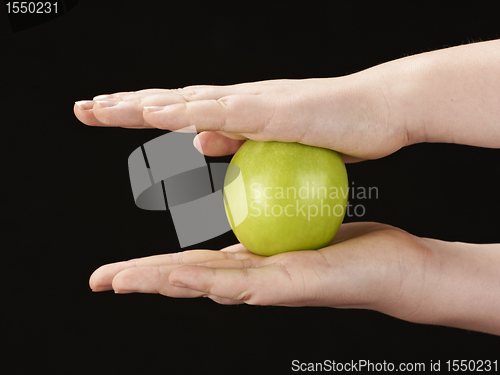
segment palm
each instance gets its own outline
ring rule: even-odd
[[[354,223],[343,225],[330,245],[317,251],[297,251],[266,257],[253,254],[239,244],[218,251],[210,250],[195,250],[149,257],[103,266],[92,275],[90,283],[94,290],[114,289],[118,292],[158,293],[173,297],[192,297],[207,296],[220,303],[228,304],[243,303],[263,305],[357,307],[397,301],[402,309],[411,309],[418,301],[413,300],[416,294],[404,289],[404,279],[421,272],[425,254],[425,248],[419,239],[399,229],[378,223]],[[402,295],[412,297],[407,301]]]

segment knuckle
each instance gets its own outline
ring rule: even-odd
[[[230,95],[224,96],[216,100],[223,107],[227,109],[231,108],[235,108],[238,109],[238,106],[243,106],[247,104],[248,98],[250,97],[249,95],[239,94],[234,94]]]
[[[226,260],[237,259],[234,255],[233,253],[224,252],[223,253],[222,251],[218,253],[221,254],[222,258],[222,259]]]
[[[219,131],[228,131],[230,132],[235,131],[242,125],[241,118],[249,110],[246,108],[245,95],[230,95],[217,99],[216,102],[220,108],[219,119]]]
[[[246,268],[250,268],[255,266],[254,261],[252,259],[246,258],[241,260],[242,267],[246,269]]]
[[[229,297],[233,299],[244,302],[251,300],[253,296],[253,293],[245,287],[244,286],[243,290],[238,290],[239,288],[236,290],[234,295]],[[241,285],[245,286],[250,284],[249,283],[249,272],[248,268],[242,268],[241,270],[242,276]]]
[[[213,91],[213,86],[205,85],[190,85],[192,86],[188,86],[178,89],[175,90],[188,101],[198,100],[199,98],[207,96],[209,93]]]
[[[230,108],[230,107],[234,105],[234,96],[226,96],[216,100],[216,101],[220,106],[222,109],[226,110]]]

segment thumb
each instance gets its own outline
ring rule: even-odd
[[[179,287],[184,287],[201,292],[210,297],[217,297],[214,299],[226,299],[243,302],[252,305],[289,305],[293,295],[293,283],[289,273],[281,266],[275,263],[263,266],[251,268],[214,268],[199,266],[185,266],[179,267],[172,271],[169,277],[169,282],[173,285]]]

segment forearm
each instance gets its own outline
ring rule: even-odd
[[[500,40],[491,41],[469,44],[411,56],[382,64],[366,71],[366,73],[380,75],[383,83],[381,88],[386,98],[390,113],[389,117],[395,127],[402,126],[406,128],[408,136],[408,143],[431,142],[456,143],[483,147],[500,148]]]
[[[425,270],[425,275],[420,292],[420,299],[416,309],[411,315],[403,318],[415,322],[442,325],[485,332],[500,335],[500,244],[470,244],[455,242],[448,242],[431,239],[422,239],[430,251],[426,259]]]

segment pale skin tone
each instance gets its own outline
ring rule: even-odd
[[[343,77],[300,80],[279,80],[224,86],[194,86],[173,90],[154,89],[100,96],[88,101],[77,102],[74,109],[76,116],[87,125],[178,130],[195,124],[199,133],[194,145],[207,156],[233,155],[245,140],[298,142],[333,149],[340,152],[346,162],[380,158],[411,144],[422,142],[446,142],[500,149],[500,39],[444,49],[403,58]],[[264,257],[252,254],[239,244],[220,250],[193,250],[108,264],[97,269],[89,280],[93,291],[113,290],[117,293],[158,293],[173,297],[208,297],[219,303],[294,306],[321,306],[371,309],[413,322],[457,327],[500,335],[500,244],[470,244],[417,237],[397,228],[377,223],[352,223],[343,225],[330,245],[320,250],[305,250]]]

